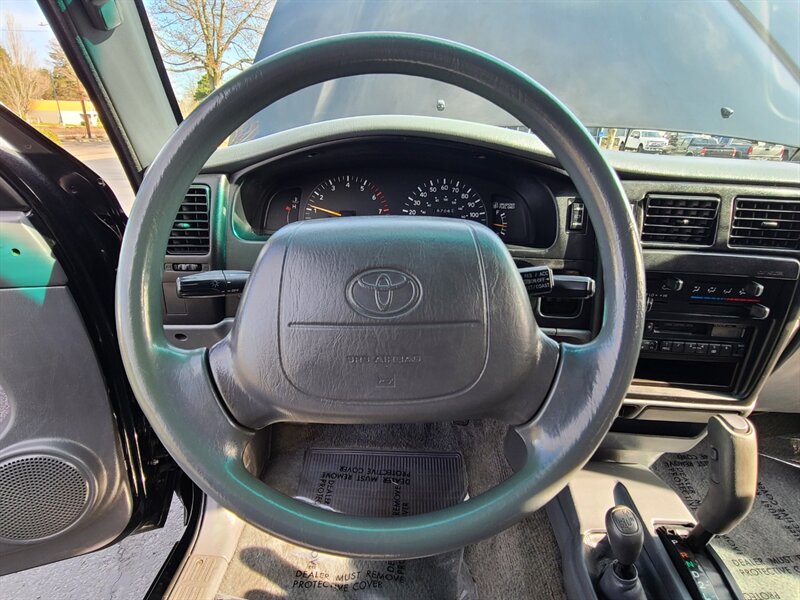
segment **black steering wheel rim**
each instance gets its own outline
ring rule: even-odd
[[[135,395],[156,433],[184,471],[210,496],[255,526],[292,542],[337,554],[376,557],[408,558],[446,552],[497,533],[544,505],[592,455],[611,426],[633,375],[644,324],[644,270],[636,228],[619,180],[586,130],[565,106],[527,75],[488,55],[468,47],[443,40],[410,34],[372,33],[337,36],[297,46],[259,62],[209,96],[173,134],[148,171],[137,196],[123,243],[117,283],[117,324],[123,358]],[[558,370],[545,403],[530,423],[516,427],[508,447],[519,459],[519,471],[499,486],[466,502],[435,513],[392,519],[363,518],[323,511],[283,495],[258,481],[244,466],[252,433],[235,422],[217,398],[217,387],[209,374],[206,350],[183,351],[170,344],[163,333],[161,271],[170,226],[186,190],[207,159],[231,131],[257,111],[301,88],[339,77],[376,73],[394,73],[427,77],[459,86],[494,102],[536,133],[567,170],[585,203],[595,230],[604,273],[605,309],[603,326],[596,339],[584,346],[561,345]]]

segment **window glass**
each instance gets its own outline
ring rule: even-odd
[[[603,148],[671,155],[686,135],[711,134],[727,145],[735,136],[737,149],[760,140],[785,143],[774,152],[757,154],[762,160],[786,160],[796,155],[800,84],[791,74],[797,71],[796,27],[800,2],[747,0],[743,3],[691,1],[676,11],[672,2],[615,0],[553,1],[387,0],[143,0],[173,88],[185,116],[218,86],[258,60],[302,42],[342,33],[364,31],[402,31],[437,36],[479,48],[513,64],[544,84],[576,114]],[[397,114],[435,116],[521,129],[520,123],[490,103],[446,84],[405,76],[384,74],[346,78],[312,86],[281,100],[252,117],[230,137],[229,143],[239,143],[310,123],[353,116]],[[745,159],[751,156],[740,150],[730,155]]]
[[[0,102],[34,128],[69,152],[104,179],[115,194],[125,212],[129,212],[134,199],[134,194],[95,107],[77,77],[35,0],[1,0],[0,5]]]
[[[144,0],[144,4],[177,100],[184,116],[188,114],[206,97],[224,82],[239,73],[253,62],[275,2],[271,0]]]

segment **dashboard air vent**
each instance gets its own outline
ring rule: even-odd
[[[172,227],[168,242],[167,255],[206,255],[210,249],[210,226],[209,211],[210,187],[203,185],[192,185],[187,192]]]
[[[715,238],[720,202],[718,198],[708,197],[664,195],[647,195],[645,203],[642,241],[654,243],[698,245],[710,246]]]
[[[736,198],[734,202],[734,207],[730,241],[730,246],[749,247],[758,247],[784,249],[800,249],[800,200]]]

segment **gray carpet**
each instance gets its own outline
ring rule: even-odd
[[[376,599],[381,598],[479,599],[524,598],[548,600],[564,598],[559,549],[543,510],[499,535],[475,545],[458,552],[416,561],[366,563],[319,554],[288,544],[247,526],[240,540],[236,554],[219,590],[220,596],[258,600],[285,597],[325,600],[332,598]],[[490,421],[465,424],[432,424],[381,426],[315,426],[280,425],[274,428],[271,459],[264,480],[289,495],[297,494],[307,448],[445,452],[459,451],[464,457],[469,494],[475,496],[510,476],[511,472],[502,454],[503,426]],[[354,581],[376,582],[374,586],[359,590],[302,581],[320,581],[313,571],[323,572],[325,581],[332,580],[326,569],[343,579],[349,573]],[[390,575],[402,569],[404,585],[391,585]],[[433,572],[440,581],[431,582]]]
[[[761,428],[756,418],[756,425],[760,435],[759,477],[756,500],[753,509],[746,519],[727,535],[717,536],[711,544],[725,562],[741,589],[746,599],[761,600],[800,600],[800,469],[784,456],[780,460],[775,458],[775,448],[794,447],[799,453],[798,434],[770,438],[771,429],[766,423]],[[689,508],[694,512],[705,495],[707,488],[708,445],[704,440],[688,453],[663,455],[653,466],[653,470],[681,496]]]

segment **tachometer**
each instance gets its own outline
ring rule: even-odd
[[[468,219],[487,224],[487,211],[481,196],[471,187],[459,179],[443,177],[432,179],[416,187],[406,199],[402,210],[403,214],[411,216],[420,215],[450,217],[455,218]]]
[[[351,175],[342,175],[325,180],[317,185],[308,197],[304,212],[304,220],[333,217],[373,215],[380,215],[389,214],[389,206],[381,190],[374,184],[365,178]]]

